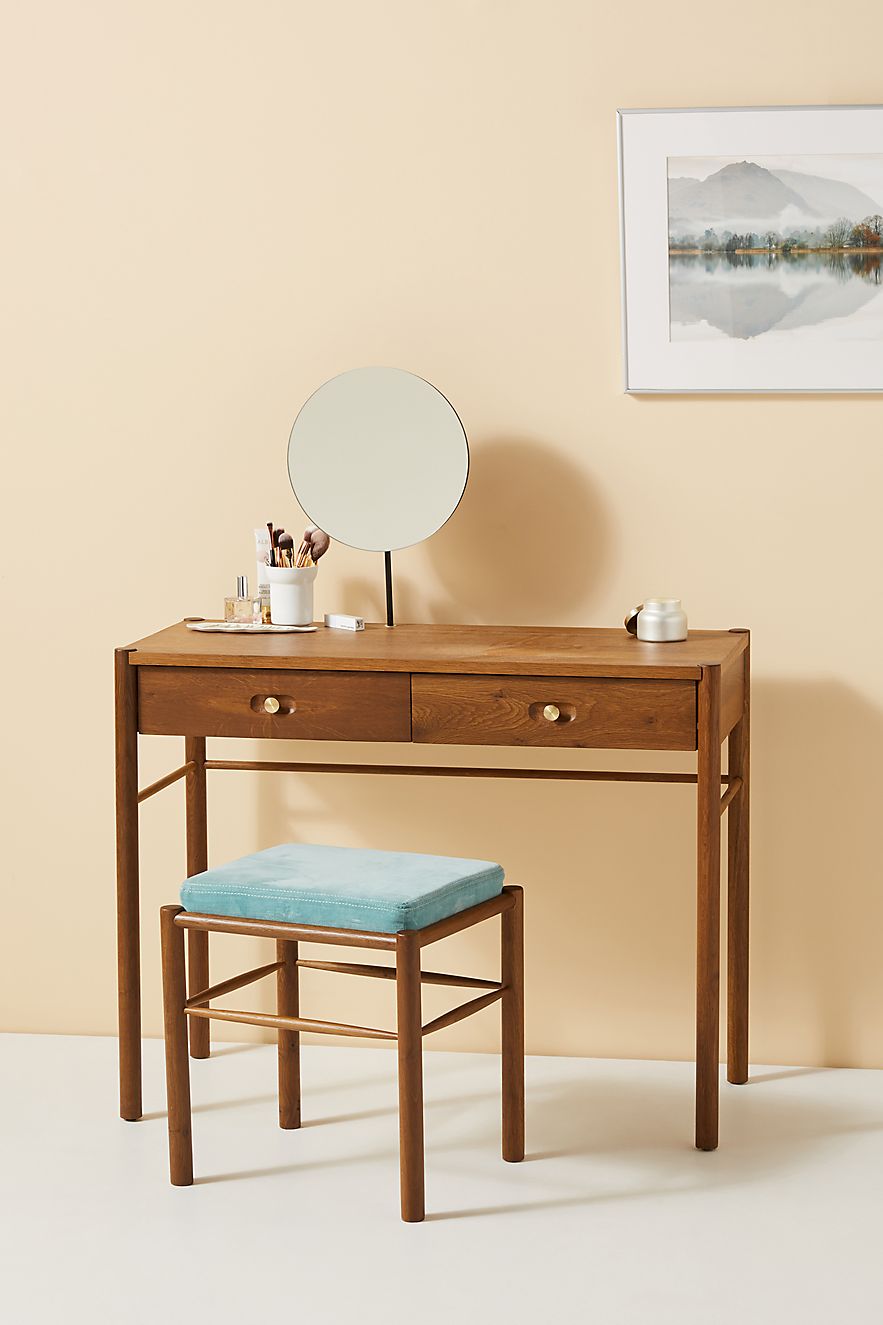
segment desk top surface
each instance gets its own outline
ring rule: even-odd
[[[687,641],[662,644],[641,642],[621,628],[523,627],[433,624],[367,625],[365,631],[330,630],[321,625],[315,633],[266,635],[216,634],[191,631],[181,622],[131,644],[129,662],[136,665],[431,673],[699,679],[703,666],[729,667],[747,646],[748,631],[690,631]]]

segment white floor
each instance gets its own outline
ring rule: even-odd
[[[176,1190],[167,1181],[161,1044],[146,1042],[145,1120],[136,1125],[115,1118],[115,1042],[104,1038],[8,1036],[0,1038],[0,1318],[9,1325],[88,1321],[92,1325],[221,1325],[253,1321],[390,1323],[580,1322],[726,1325],[730,1322],[875,1322],[883,1318],[880,1237],[883,1208],[883,1073],[760,1068],[746,1087],[722,1089],[722,1146],[714,1155],[691,1149],[692,1067],[684,1064],[532,1058],[528,1075],[528,1160],[509,1166],[498,1158],[498,1062],[492,1056],[427,1054],[427,1223],[405,1227],[398,1220],[395,1064],[389,1051],[312,1047],[304,1050],[304,1128],[287,1134],[276,1127],[273,1048],[224,1045],[210,1061],[193,1063],[195,1186]]]

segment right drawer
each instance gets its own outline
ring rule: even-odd
[[[445,744],[660,750],[695,750],[697,746],[697,711],[695,682],[652,679],[519,677],[416,674],[412,676],[412,739],[416,742]]]

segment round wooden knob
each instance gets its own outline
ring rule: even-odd
[[[265,699],[263,706],[265,711],[269,714],[275,714],[279,712],[280,706],[279,700],[275,696],[270,696]]]
[[[560,710],[555,704],[547,704],[543,710],[543,715],[549,722],[556,722],[560,716]]]

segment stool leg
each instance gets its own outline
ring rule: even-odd
[[[189,974],[189,993],[192,997],[209,985],[209,934],[205,931],[189,930],[187,937],[187,947]],[[210,1023],[208,1019],[192,1018],[189,1022],[190,1056],[196,1059],[205,1059],[210,1057]]]
[[[513,885],[505,890],[514,896],[514,906],[501,915],[501,979],[506,988],[501,1001],[502,1057],[502,1156],[505,1161],[518,1162],[524,1158],[525,1107],[524,1102],[524,1035],[523,890]]]
[[[420,948],[415,931],[397,933],[396,941],[397,1031],[399,1108],[401,1216],[405,1222],[421,1222],[425,1214],[424,1181],[424,1144],[421,983],[420,962]]]
[[[300,1070],[300,1032],[279,1029],[278,1034],[278,1072],[279,1126],[284,1129],[295,1129],[301,1127]],[[276,944],[277,961],[283,962],[277,972],[277,1016],[299,1017],[298,946],[296,941],[278,940]]]
[[[183,929],[174,923],[175,916],[183,909],[179,906],[169,905],[161,908],[161,930],[168,1123],[170,1170],[170,1179],[173,1185],[190,1185],[193,1181],[190,1087],[187,1027],[187,1018],[184,1010],[186,999],[185,945]]]

